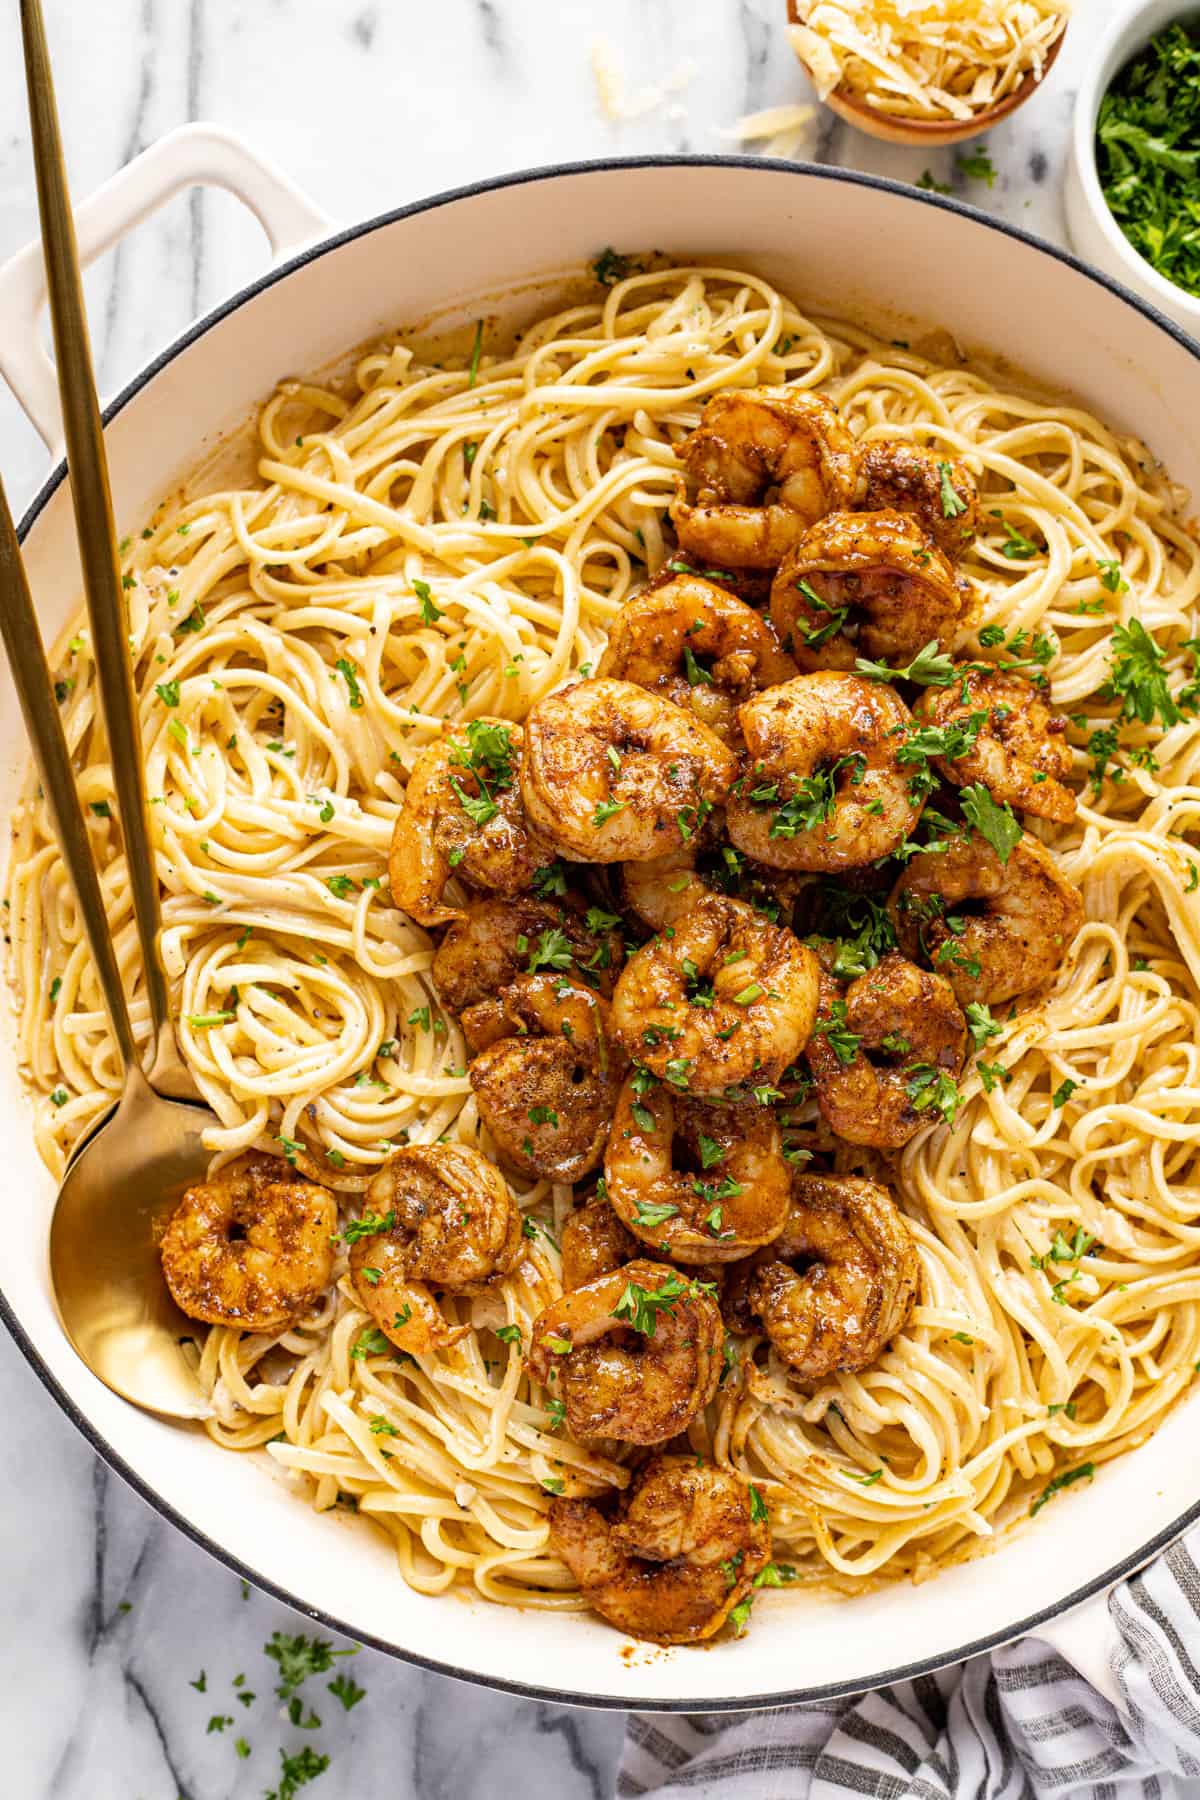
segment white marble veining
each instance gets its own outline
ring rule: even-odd
[[[156,136],[192,117],[232,125],[271,156],[337,220],[349,221],[445,188],[525,165],[643,152],[728,150],[720,131],[746,112],[806,95],[781,29],[783,0],[537,0],[341,0],[45,0],[72,182],[83,195]],[[349,1714],[325,1690],[328,1675],[309,1682],[322,1729],[303,1733],[283,1720],[262,1646],[274,1630],[303,1630],[304,1622],[240,1582],[171,1529],[101,1464],[55,1407],[10,1340],[0,1332],[0,1406],[5,1422],[0,1505],[0,1584],[7,1624],[0,1647],[0,1793],[12,1800],[246,1800],[276,1786],[280,1750],[310,1744],[331,1760],[313,1795],[472,1800],[519,1792],[525,1800],[603,1800],[611,1791],[622,1726],[617,1716],[521,1702],[425,1674],[365,1650],[348,1665],[368,1696]],[[180,196],[92,271],[87,284],[102,387],[112,392],[169,338],[262,267],[266,250],[256,226],[225,194]],[[817,158],[914,181],[924,168],[994,213],[1062,242],[1060,178],[1077,64],[1086,39],[1123,0],[1084,0],[1050,83],[988,146],[998,174],[993,187],[965,179],[949,152],[932,157],[879,145],[823,115]],[[0,261],[35,234],[35,206],[14,6],[0,15]],[[631,92],[680,79],[666,106],[618,124],[599,108],[588,49],[600,29]],[[45,470],[45,451],[6,390],[0,392],[0,463],[15,507],[27,501]],[[232,1679],[241,1672],[256,1701],[238,1705]]]

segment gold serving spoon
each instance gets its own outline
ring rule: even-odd
[[[164,1282],[156,1248],[165,1222],[187,1185],[203,1176],[209,1160],[201,1134],[219,1121],[197,1098],[197,1088],[177,1049],[160,946],[161,916],[107,465],[40,0],[21,0],[21,18],[40,213],[70,480],[97,670],[152,1027],[151,1062],[147,1076],[140,1066],[119,969],[11,515],[0,492],[0,628],[62,854],[74,887],[124,1073],[119,1101],[72,1153],[57,1199],[50,1232],[50,1270],[60,1317],[71,1342],[95,1375],[127,1399],[158,1413],[194,1419],[208,1409],[180,1341],[196,1329],[173,1304]]]

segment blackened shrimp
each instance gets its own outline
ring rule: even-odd
[[[804,1047],[815,1019],[819,970],[815,955],[786,928],[775,926],[742,902],[710,892],[632,956],[618,980],[612,1003],[614,1029],[627,1054],[678,1090],[700,1095],[721,1095],[738,1084],[761,1085],[775,1083]]]
[[[952,839],[941,853],[920,853],[910,861],[893,889],[889,906],[901,948],[911,958],[923,957],[948,978],[961,1005],[1003,1002],[1039,988],[1053,977],[1084,920],[1081,893],[1061,872],[1049,852],[1030,834],[1024,833],[1005,861],[975,832]]]
[[[737,761],[724,743],[691,713],[631,682],[595,679],[559,691],[536,703],[526,722],[526,747],[521,768],[521,792],[529,822],[568,860],[603,863],[653,859],[691,840],[713,807],[722,803],[737,773]]]
[[[726,568],[773,568],[809,525],[829,510],[858,504],[863,490],[855,441],[830,401],[813,392],[792,386],[720,392],[706,403],[700,424],[676,451],[687,472],[670,510],[680,545],[688,556]]]
[[[803,1380],[816,1383],[838,1372],[861,1370],[873,1362],[906,1322],[919,1289],[920,1265],[912,1233],[886,1188],[864,1178],[796,1173],[788,1220],[781,1235],[748,1263],[735,1266],[728,1308],[736,1318],[743,1307],[759,1319],[775,1348]]]
[[[709,1288],[666,1265],[638,1259],[561,1296],[534,1320],[528,1362],[533,1377],[564,1402],[567,1423],[574,1436],[615,1438],[634,1444],[656,1444],[675,1436],[713,1398],[719,1379],[725,1333],[720,1311]]]
[[[566,1218],[561,1234],[561,1276],[563,1289],[568,1292],[642,1257],[645,1246],[623,1224],[606,1198],[599,1194]]]
[[[650,861],[625,865],[621,872],[621,888],[625,904],[645,924],[658,932],[669,926],[679,914],[686,911],[711,890],[695,869],[695,849],[686,847]]]
[[[861,469],[867,485],[861,504],[864,511],[893,511],[912,516],[950,560],[974,540],[979,524],[979,499],[975,481],[962,461],[932,448],[901,439],[878,438],[861,448]]]
[[[485,1157],[465,1145],[453,1144],[408,1145],[392,1154],[366,1189],[362,1218],[345,1229],[350,1246],[350,1270],[357,1299],[384,1335],[399,1348],[420,1356],[453,1344],[468,1334],[468,1325],[450,1326],[434,1293],[477,1295],[513,1269],[521,1257],[522,1233],[520,1213],[502,1176]]]
[[[332,1239],[338,1225],[335,1197],[283,1159],[252,1151],[240,1156],[207,1179],[187,1189],[168,1224],[159,1249],[168,1290],[181,1310],[193,1319],[255,1332],[281,1332],[311,1311],[329,1285],[333,1267]]]
[[[771,590],[771,617],[801,669],[852,669],[859,656],[904,666],[933,639],[944,649],[951,648],[969,603],[970,591],[944,555],[914,520],[894,511],[865,513],[831,512],[810,529],[781,564]]]
[[[928,973],[893,950],[843,990],[830,976],[822,976],[820,1012],[805,1054],[815,1082],[817,1101],[823,1116],[835,1134],[849,1142],[891,1151],[905,1145],[922,1125],[945,1115],[938,1102],[948,1091],[940,1078],[953,1083],[961,1071],[966,1051],[967,1027],[950,982],[942,975]]]
[[[754,694],[796,674],[795,662],[781,651],[773,626],[726,588],[696,575],[676,573],[645,588],[622,607],[611,627],[608,644],[599,666],[598,675],[632,682],[689,711],[728,742],[736,732],[736,707]]]
[[[970,723],[969,747],[956,756],[933,759],[943,778],[960,787],[982,782],[996,801],[1059,823],[1069,823],[1075,815],[1076,797],[1065,784],[1072,770],[1072,754],[1066,740],[1067,718],[1051,709],[1041,692],[1024,677],[1001,670],[990,672],[967,668],[952,686],[927,689],[913,710],[920,723],[943,728]]]
[[[660,1253],[688,1265],[728,1262],[742,1257],[778,1235],[786,1220],[790,1195],[790,1170],[783,1156],[780,1129],[771,1109],[754,1103],[735,1106],[706,1105],[682,1097],[636,1073],[626,1081],[618,1101],[605,1157],[605,1179],[611,1208],[629,1230]]]
[[[479,718],[451,731],[417,757],[393,831],[387,867],[394,904],[425,927],[442,924],[462,916],[462,909],[443,902],[443,891],[452,871],[472,886],[511,895],[528,888],[536,870],[552,861],[554,852],[539,844],[525,819],[517,782],[524,740],[521,728],[506,721]]]
[[[910,834],[920,814],[921,801],[910,792],[911,771],[900,766],[896,753],[912,717],[892,688],[854,676],[824,671],[802,675],[749,701],[738,711],[747,751],[748,770],[730,792],[725,826],[732,843],[759,863],[780,869],[833,872],[865,864],[891,854]]]
[[[471,903],[448,929],[434,957],[431,974],[439,995],[450,1009],[458,1013],[497,994],[521,974],[546,970],[563,973],[609,998],[624,956],[622,936],[602,908],[584,908],[581,903],[523,895],[489,898]]]
[[[507,1163],[521,1174],[574,1183],[599,1165],[625,1062],[611,1038],[608,1003],[595,992],[560,974],[538,973],[520,976],[494,999],[483,1001],[465,1012],[462,1027],[474,1054],[468,1069],[480,1116]]]
[[[613,1626],[631,1636],[662,1644],[689,1644],[712,1637],[753,1590],[756,1578],[771,1558],[770,1530],[765,1508],[740,1476],[691,1457],[656,1457],[639,1471],[614,1520],[593,1502],[558,1499],[550,1507],[550,1546],[571,1571],[588,1603]]]

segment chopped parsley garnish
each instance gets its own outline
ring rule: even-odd
[[[1022,836],[1022,827],[1008,803],[998,804],[984,785],[978,783],[962,788],[960,796],[963,813],[973,827],[992,847],[1002,864],[1006,864]]]
[[[361,1360],[370,1355],[388,1354],[392,1348],[390,1341],[378,1327],[363,1329],[350,1351],[351,1360]]]
[[[794,782],[792,795],[776,811],[769,827],[769,837],[790,839],[802,832],[812,831],[832,816],[837,798],[836,778],[844,769],[849,769],[851,785],[860,785],[865,773],[866,759],[860,752],[837,759],[834,763]],[[749,798],[756,804],[769,804],[778,799],[778,785],[771,783],[751,791]]]
[[[1082,1479],[1093,1479],[1095,1472],[1095,1464],[1088,1462],[1053,1478],[1030,1507],[1030,1516],[1035,1515],[1055,1494]]]
[[[180,683],[178,679],[174,679],[168,682],[156,685],[155,691],[162,703],[169,708],[178,707],[180,699]]]
[[[677,1216],[679,1212],[678,1206],[672,1203],[654,1203],[639,1201],[635,1203],[634,1220],[637,1225],[654,1228]]]
[[[713,678],[710,672],[699,663],[690,646],[684,646],[684,666],[686,678],[690,686],[694,687],[702,684],[711,685]]]
[[[599,827],[605,823],[623,809],[624,802],[608,800],[597,803],[592,818],[593,825]]]
[[[989,1007],[984,1003],[974,1001],[967,1004],[965,1015],[973,1047],[977,1052],[992,1038],[1002,1033],[1003,1026],[994,1019]]]
[[[611,1316],[639,1333],[652,1338],[656,1332],[658,1312],[672,1311],[677,1301],[684,1296],[694,1298],[700,1293],[713,1294],[712,1284],[694,1281],[686,1281],[674,1274],[670,1274],[654,1289],[647,1289],[632,1281],[628,1282]]]
[[[1120,700],[1119,720],[1152,724],[1157,715],[1164,729],[1179,723],[1184,715],[1169,690],[1165,668],[1165,654],[1139,621],[1132,618],[1127,624],[1115,626],[1112,633],[1112,653],[1107,680],[1099,692],[1101,698]],[[1196,710],[1193,702],[1188,710]]]
[[[843,999],[837,999],[831,1004],[829,1018],[819,1018],[813,1028],[812,1036],[825,1038],[840,1063],[847,1067],[854,1062],[861,1044],[861,1034],[857,1034],[847,1027],[847,1002]]]
[[[518,1324],[512,1323],[496,1328],[495,1335],[501,1341],[520,1346],[522,1342],[522,1327]]]
[[[477,380],[482,342],[483,320],[479,319],[476,324],[472,352],[469,368],[468,389],[474,388]]]
[[[967,179],[984,181],[989,188],[993,186],[997,176],[997,172],[986,147],[982,145],[967,152],[959,152],[956,156],[956,167]]]
[[[1066,1104],[1080,1084],[1070,1079],[1065,1079],[1052,1096],[1052,1107],[1056,1110],[1061,1110]]]
[[[596,280],[605,287],[611,287],[624,280],[632,273],[638,272],[639,266],[635,258],[628,255],[619,253],[609,245],[590,264],[591,271]]]
[[[1122,576],[1120,561],[1100,558],[1097,562],[1101,586],[1109,592],[1113,594],[1128,591],[1129,584]]]
[[[572,947],[564,932],[558,926],[541,931],[536,944],[529,950],[528,973],[534,973],[541,969],[567,970],[573,961]]]
[[[991,516],[999,520],[1006,534],[1006,541],[1001,547],[1001,553],[1007,560],[1027,560],[1039,553],[1039,545],[1024,535],[1005,518],[999,509],[991,509]]]
[[[445,616],[444,612],[437,607],[433,601],[431,589],[428,583],[420,579],[414,579],[412,585],[418,599],[421,620],[423,624],[432,625]]]
[[[1200,127],[1200,45],[1192,22],[1175,21],[1156,33],[1113,77],[1101,102],[1096,124],[1095,148],[1098,178],[1110,211],[1129,242],[1162,276],[1193,295],[1200,294],[1200,248],[1195,225],[1200,186],[1196,149]]]
[[[940,650],[936,638],[925,645],[907,666],[900,668],[862,658],[856,659],[855,672],[868,679],[886,682],[905,680],[922,686],[951,687],[960,674],[950,655]]]
[[[534,894],[544,898],[565,896],[567,890],[566,871],[560,862],[556,861],[546,866],[538,869],[533,874],[531,885]]]
[[[348,1712],[366,1696],[366,1690],[356,1684],[352,1676],[340,1672],[327,1686],[330,1693],[339,1700],[344,1709]]]
[[[940,500],[943,516],[948,519],[952,519],[967,511],[967,504],[959,496],[954,488],[952,476],[953,472],[950,463],[946,461],[940,461],[938,465],[940,480]]]
[[[357,1655],[357,1648],[335,1650],[329,1641],[302,1635],[291,1636],[276,1630],[264,1648],[264,1654],[277,1663],[280,1673],[280,1682],[275,1691],[279,1699],[288,1700],[309,1676],[324,1673],[333,1668],[335,1659]]]
[[[947,1124],[952,1123],[961,1102],[961,1095],[955,1082],[943,1071],[929,1064],[915,1064],[909,1071],[905,1086],[912,1109],[919,1113],[931,1110],[936,1111]]]
[[[354,663],[348,657],[340,657],[334,665],[346,682],[351,710],[358,710],[362,708],[363,700]]]

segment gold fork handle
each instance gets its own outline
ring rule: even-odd
[[[33,745],[44,793],[61,853],[73,886],[123,1068],[136,1066],[136,1051],[120,972],[109,930],[104,901],[76,788],[74,774],[7,498],[0,480],[0,633],[9,661],[26,728]]]
[[[127,638],[128,633],[107,466],[47,42],[39,0],[22,0],[21,11],[27,82],[44,253],[71,488],[96,663],[153,1033],[151,1084],[176,1098],[195,1095],[196,1088],[180,1057],[170,1017],[168,989],[161,951],[161,918],[157,875],[148,820],[142,745]]]

